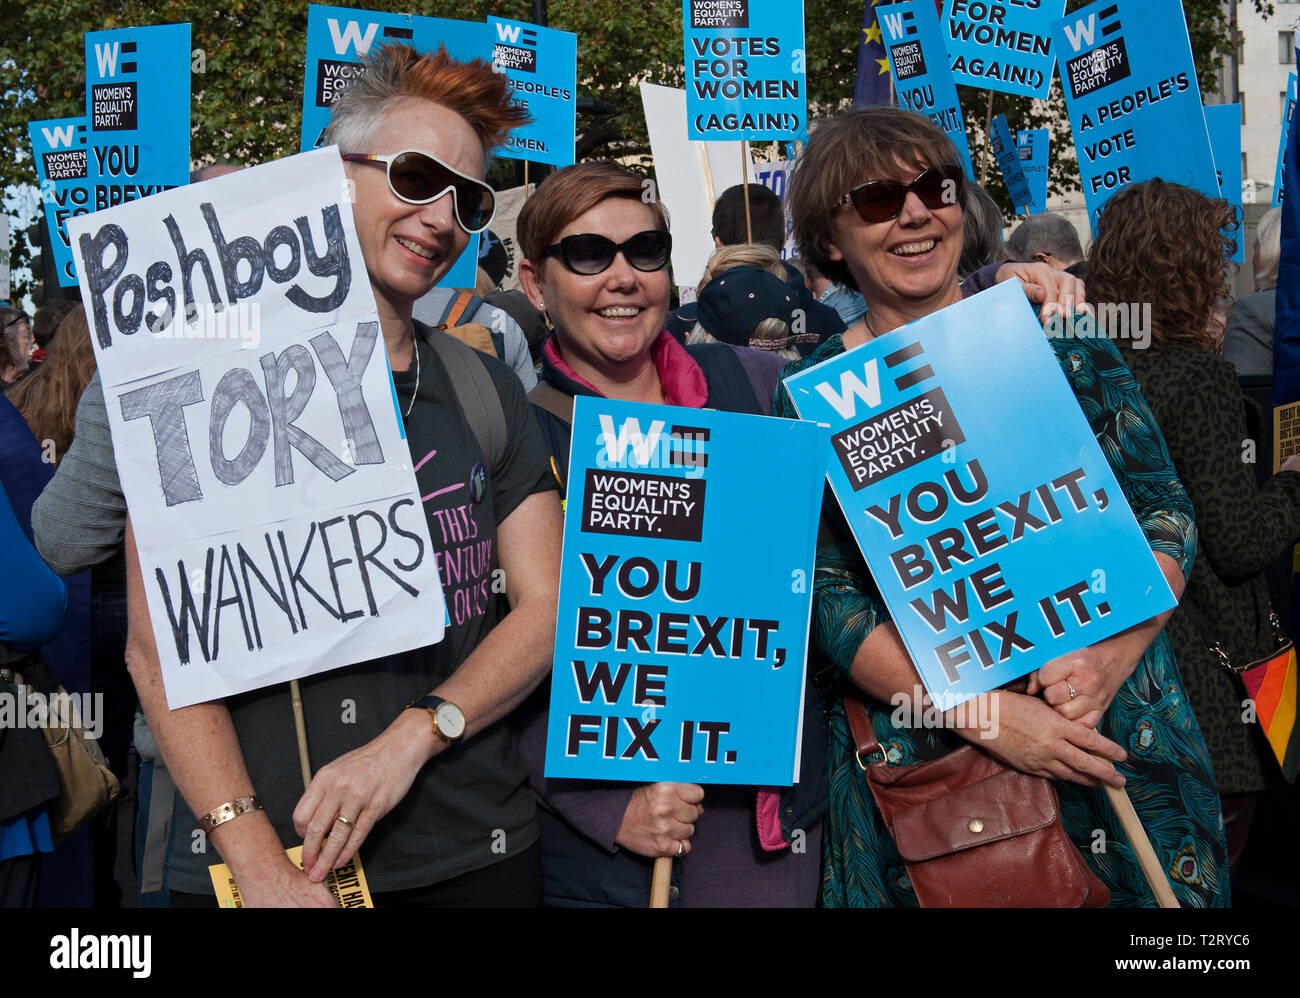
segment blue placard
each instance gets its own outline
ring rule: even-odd
[[[1002,685],[1072,650],[1097,642],[1174,606],[1175,600],[1022,290],[1012,281],[971,297],[786,380],[800,416],[830,423],[832,449],[827,477],[928,692],[941,710]]]
[[[494,65],[504,70],[511,87],[514,100],[526,107],[534,120],[531,124],[514,130],[497,155],[563,167],[575,162],[576,78],[577,35],[540,26],[489,16]]]
[[[688,139],[695,140],[804,140],[807,136],[807,103],[802,0],[682,0],[687,104]]]
[[[824,476],[825,428],[807,423],[719,411],[648,405],[580,395],[575,399],[564,544],[545,771],[548,777],[788,786],[796,778],[815,537]]]
[[[942,20],[942,34],[955,83],[1042,99],[1048,98],[1055,60],[1052,42],[1052,24],[1065,10],[1065,0],[1013,0],[1003,3],[980,0],[944,0]]]
[[[1236,249],[1230,260],[1235,263],[1244,263],[1244,240],[1241,226],[1243,216],[1241,161],[1241,105],[1237,104],[1208,105],[1204,109],[1205,120],[1210,137],[1222,196],[1232,207],[1237,225],[1234,235]]]
[[[87,123],[89,127],[87,167],[91,206],[95,211],[188,184],[190,167],[189,144],[190,129],[191,63],[190,25],[186,23],[109,30],[84,34]]]
[[[1004,115],[999,114],[991,122],[990,138],[992,151],[998,164],[1011,199],[1017,210],[1031,200],[1030,190],[1021,165],[1018,146],[1013,139]]]
[[[1032,129],[1017,132],[1017,141],[1022,169],[1029,187],[1031,199],[1027,209],[1030,214],[1045,211],[1048,192],[1048,169],[1050,134],[1049,129]]]
[[[974,179],[962,112],[942,39],[936,9],[928,2],[909,2],[877,7],[877,15],[894,78],[897,97],[903,107],[929,118],[948,135],[955,145],[967,176]]]
[[[1284,157],[1290,125],[1294,111],[1297,97],[1297,73],[1291,73],[1288,79],[1286,103],[1286,113],[1280,132],[1273,190],[1272,206],[1275,207],[1283,202],[1284,196]]]
[[[74,287],[78,284],[66,222],[69,217],[92,212],[88,175],[87,125],[84,117],[29,122],[28,128],[50,243],[57,269],[60,286]]]
[[[302,125],[300,152],[321,146],[333,103],[348,80],[358,73],[361,61],[372,48],[391,43],[407,43],[420,52],[432,52],[444,44],[450,56],[460,60],[480,58],[491,61],[492,51],[487,24],[313,4],[309,6]],[[478,236],[471,236],[466,248],[438,284],[443,287],[474,288],[477,276]]]
[[[1098,211],[1119,189],[1157,176],[1195,189],[1209,197],[1219,197],[1219,190],[1181,0],[1099,0],[1054,23],[1054,36],[1085,197],[1094,234]]]

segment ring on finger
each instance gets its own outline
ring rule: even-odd
[[[676,857],[679,858],[684,854],[685,848],[685,844],[684,840],[678,842],[678,846],[676,854]]]
[[[351,828],[354,826],[354,821],[349,819],[341,815],[336,816],[335,822],[340,822]]]
[[[1078,695],[1077,691],[1067,679],[1066,683],[1069,693],[1070,699],[1072,700],[1076,699]]]

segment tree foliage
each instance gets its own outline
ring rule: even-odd
[[[293,153],[298,148],[308,6],[298,0],[226,0],[220,4],[181,0],[1,0],[7,30],[0,41],[0,139],[10,154],[0,158],[0,190],[36,182],[26,131],[28,121],[84,114],[83,33],[144,24],[190,22],[195,52],[191,112],[191,158],[195,166],[218,161],[258,162]],[[676,87],[684,83],[680,0],[550,0],[549,25],[578,34],[578,93],[609,104],[612,113],[580,115],[577,142],[578,157],[639,156],[648,167],[649,151],[638,86],[642,80]],[[829,114],[846,107],[853,91],[862,8],[860,0],[805,0],[807,72],[811,114]],[[1058,81],[1048,102],[994,94],[994,111],[1006,114],[1011,129],[1047,127],[1052,131],[1051,189],[1058,193],[1077,187],[1077,173]],[[1217,0],[1184,0],[1202,92],[1215,92],[1220,58],[1231,49],[1227,9]],[[529,20],[529,0],[425,0],[419,14],[478,21],[489,14]],[[978,169],[987,101],[986,92],[959,87],[973,156]],[[384,10],[411,9],[410,0],[335,0],[335,5]],[[1005,193],[990,161],[988,186],[1010,215]],[[15,270],[28,258],[22,239],[16,238]],[[1084,0],[1070,0],[1069,10],[1083,5]]]

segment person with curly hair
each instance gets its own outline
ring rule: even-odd
[[[1300,456],[1288,456],[1278,473],[1259,487],[1249,448],[1257,445],[1264,426],[1259,408],[1241,392],[1233,365],[1215,352],[1210,322],[1216,308],[1229,294],[1224,270],[1232,249],[1233,209],[1225,202],[1159,179],[1132,186],[1113,197],[1102,211],[1090,255],[1089,288],[1096,301],[1150,306],[1151,348],[1138,350],[1133,339],[1117,341],[1162,429],[1179,476],[1194,507],[1199,535],[1198,553],[1183,599],[1168,628],[1188,695],[1209,747],[1222,801],[1230,858],[1235,863],[1244,848],[1256,799],[1273,764],[1257,726],[1243,721],[1242,692],[1197,630],[1198,621],[1236,667],[1269,654],[1274,646],[1265,568],[1291,546],[1300,529]]]

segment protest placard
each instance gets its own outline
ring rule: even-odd
[[[1154,177],[1193,188],[1211,198],[1220,196],[1181,0],[1099,0],[1054,22],[1053,30],[1085,198],[1094,234],[1098,211],[1119,189]]]
[[[789,786],[797,777],[814,544],[824,476],[825,430],[814,424],[734,413],[640,404],[579,395],[575,401],[564,546],[546,756],[547,777]],[[758,458],[775,472],[755,488]]]
[[[954,81],[959,84],[1043,99],[1048,98],[1055,61],[1051,40],[1051,24],[1064,13],[1065,0],[1006,0],[944,0],[941,23],[943,42],[947,52]]]
[[[695,140],[753,140],[804,139],[807,135],[807,101],[802,0],[788,0],[779,4],[754,0],[682,0],[687,102],[688,138]]]
[[[103,387],[119,476],[131,516],[169,705],[175,708],[433,643],[443,636],[444,606],[427,526],[399,418],[375,305],[348,203],[337,149],[329,147],[68,221],[81,289]]]
[[[974,179],[962,112],[943,42],[935,8],[928,3],[907,2],[877,7],[877,15],[890,61],[898,98],[905,108],[929,118],[948,135],[956,147],[967,176]]]
[[[1237,244],[1230,259],[1235,263],[1244,263],[1244,242],[1242,229],[1243,209],[1241,163],[1241,104],[1225,104],[1204,106],[1204,114],[1216,166],[1216,176],[1220,184],[1221,196],[1232,208],[1237,226],[1231,236]]]
[[[1284,201],[1285,166],[1285,152],[1290,126],[1296,103],[1297,93],[1297,73],[1291,73],[1288,78],[1285,105],[1285,113],[1283,122],[1280,132],[1273,190],[1272,206],[1276,207]]]
[[[47,230],[60,286],[74,287],[77,283],[66,220],[74,215],[86,214],[93,210],[90,199],[86,119],[82,117],[29,122],[28,129]]]
[[[190,164],[189,152],[191,79],[190,27],[189,23],[115,29],[85,34],[86,120],[89,126],[88,187],[93,211],[141,198],[188,183]]]
[[[941,710],[1002,685],[1072,650],[1095,643],[1174,606],[1176,602],[1023,292],[1012,282],[971,297],[786,380],[785,384],[801,417],[831,423],[830,484],[927,690]]]
[[[1018,209],[1030,202],[1031,196],[1027,180],[1022,168],[1018,146],[1013,139],[1004,115],[1000,114],[991,120],[990,142],[993,154],[998,164],[1013,205]]]
[[[712,215],[716,197],[745,178],[742,169],[742,146],[740,142],[691,141],[686,134],[687,96],[684,90],[642,82],[640,88],[655,168],[655,179],[647,182],[645,198],[660,198],[668,209],[673,243],[671,260],[674,280],[680,287],[694,288],[713,250]]]
[[[563,167],[575,162],[575,149],[577,36],[572,33],[490,16],[488,22],[492,35],[494,64],[504,72],[509,82],[514,100],[526,107],[533,119],[530,124],[514,129],[497,155]]]
[[[408,44],[420,52],[435,52],[442,45],[457,60],[493,59],[488,27],[483,23],[311,4],[308,8],[308,22],[300,151],[323,146],[333,103],[351,79],[361,72],[361,61],[374,48],[393,43]],[[474,288],[480,237],[476,234],[439,283],[441,287]]]
[[[754,180],[774,192],[784,205],[787,180],[794,163],[789,160],[775,160],[753,164]],[[783,260],[797,255],[797,249],[792,236],[788,215],[786,221],[786,239],[780,251]]]
[[[1032,214],[1046,210],[1048,179],[1048,155],[1051,132],[1047,129],[1020,130],[1016,135],[1022,171],[1025,176],[1030,192],[1030,202],[1026,209]]]

